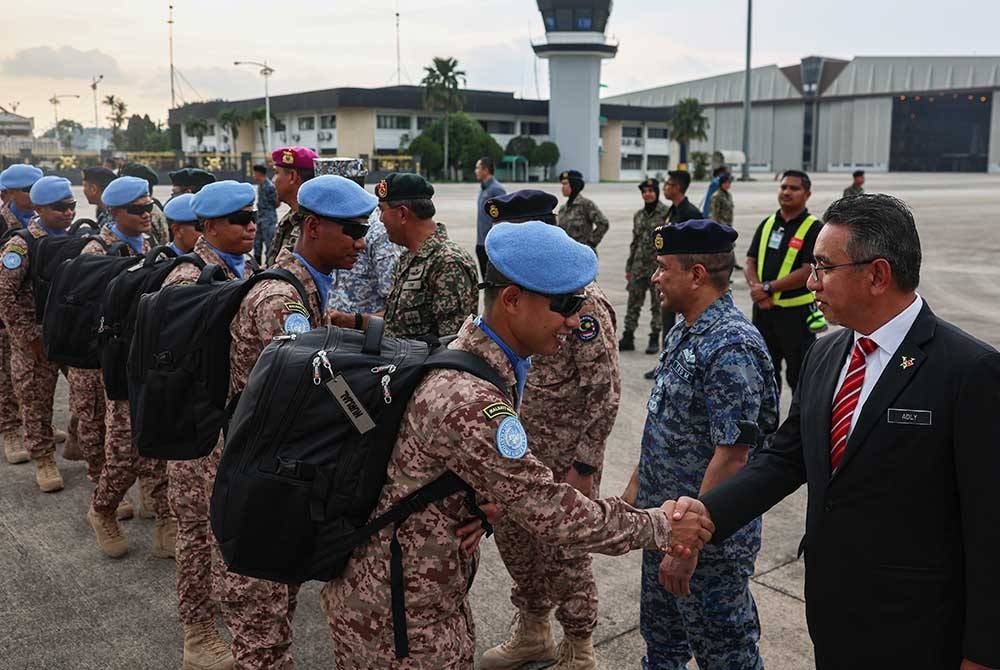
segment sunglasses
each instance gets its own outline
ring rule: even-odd
[[[549,306],[550,310],[566,318],[568,318],[578,313],[582,308],[588,296],[584,293],[570,293],[554,295],[540,294],[550,299]],[[495,282],[483,282],[479,284],[478,288],[500,288],[514,285],[509,283]]]
[[[68,202],[58,202],[47,206],[54,211],[60,212],[64,212],[76,209],[77,204],[75,200]]]
[[[247,226],[252,223],[256,223],[257,219],[257,212],[252,210],[240,210],[229,215],[227,218],[232,225]]]
[[[369,225],[350,220],[325,217],[310,213],[322,222],[334,223],[341,226],[343,233],[355,241],[364,238],[369,229]],[[305,215],[302,219],[304,221]]]
[[[124,208],[129,215],[140,216],[151,213],[154,207],[154,203],[151,202],[143,205],[129,205]]]

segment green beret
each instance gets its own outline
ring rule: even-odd
[[[157,185],[159,180],[157,174],[148,167],[139,163],[129,162],[123,165],[121,171],[120,176],[131,176],[140,178],[146,180],[150,185],[150,187]]]
[[[434,187],[425,179],[416,173],[390,173],[376,185],[375,194],[381,202],[420,199],[430,199],[434,194]]]

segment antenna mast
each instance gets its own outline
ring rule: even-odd
[[[400,44],[400,23],[399,0],[396,1],[396,11],[395,15],[396,21],[396,45],[397,67],[397,85],[401,85]]]

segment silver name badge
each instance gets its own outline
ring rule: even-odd
[[[342,408],[345,414],[362,435],[375,428],[375,424],[363,405],[358,399],[345,380],[342,375],[337,375],[324,385],[330,394]]]
[[[902,409],[891,408],[888,410],[887,421],[891,424],[898,424],[928,426],[932,426],[932,411],[928,410]]]

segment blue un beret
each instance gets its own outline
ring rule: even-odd
[[[189,193],[185,193],[173,197],[164,205],[164,213],[167,219],[172,222],[183,223],[188,222],[197,223],[198,218],[191,206],[191,202],[195,196]]]
[[[198,217],[206,219],[220,218],[241,210],[247,206],[253,204],[255,197],[255,190],[250,184],[228,180],[224,180],[205,185],[194,197],[191,203],[191,208]]]
[[[5,189],[18,189],[29,188],[44,175],[42,170],[34,166],[25,164],[15,164],[0,172],[0,188]]]
[[[305,182],[298,190],[297,199],[299,206],[322,217],[336,219],[348,219],[362,217],[368,217],[378,204],[378,199],[352,180],[341,176],[328,174],[316,177]]]
[[[140,198],[149,196],[150,187],[146,180],[131,176],[123,176],[115,179],[106,187],[101,196],[103,204],[107,207],[123,207]]]
[[[501,223],[494,225],[486,237],[485,244],[490,263],[505,277],[515,284],[533,292],[549,295],[575,293],[589,284],[596,278],[598,267],[597,257],[593,249],[570,238],[563,229],[538,221],[530,221],[523,223]]]
[[[727,253],[732,251],[738,234],[733,228],[708,219],[702,220],[690,220],[682,223],[660,226],[653,231],[654,246],[658,255]]]
[[[32,184],[29,196],[33,204],[37,206],[46,206],[72,197],[71,185],[69,180],[58,176],[47,176],[39,179]]]

